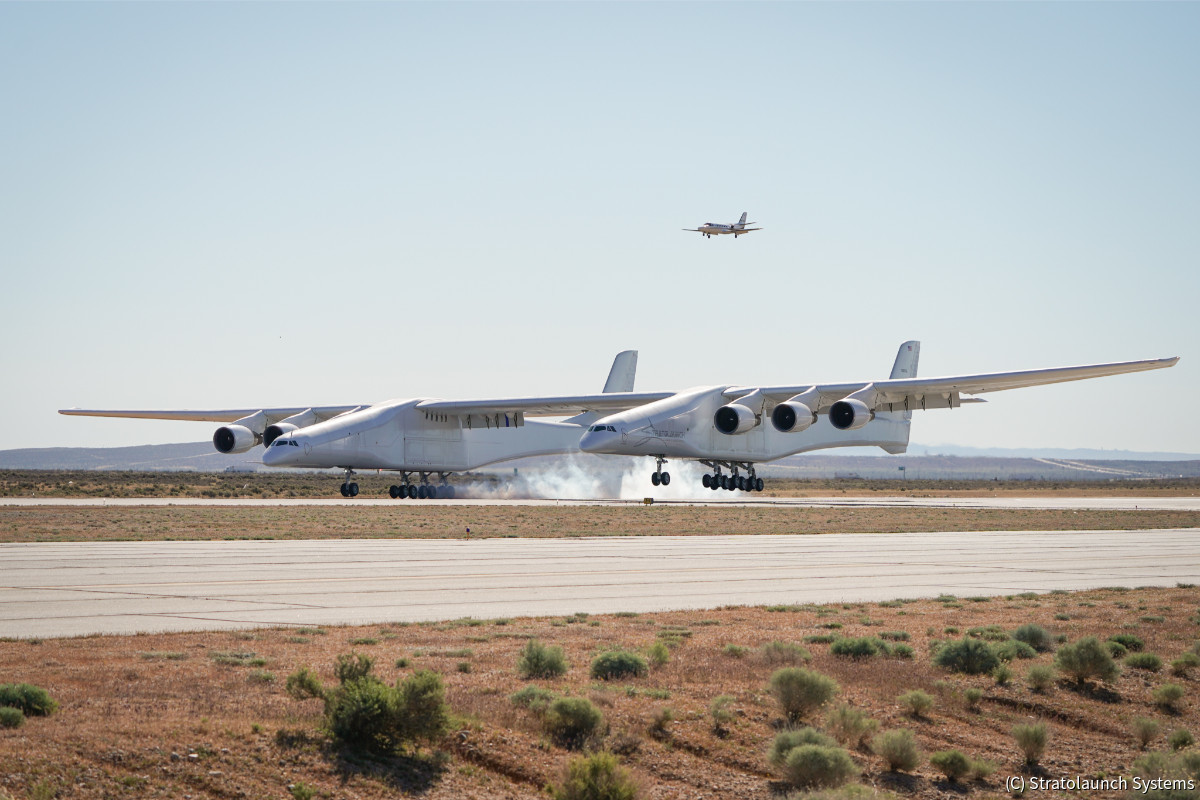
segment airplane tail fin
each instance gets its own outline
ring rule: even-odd
[[[637,365],[638,351],[634,350],[627,350],[618,354],[615,358],[603,389],[603,393],[624,392],[630,392],[634,390],[634,385]]]
[[[892,441],[879,446],[890,454],[901,454],[906,453],[910,435],[912,413],[907,411],[877,412],[876,417],[888,420],[892,427],[891,435]],[[889,377],[892,379],[917,378],[920,349],[920,341],[910,340],[900,346]]]
[[[741,216],[738,224],[744,226],[747,220],[748,212],[742,212]]]

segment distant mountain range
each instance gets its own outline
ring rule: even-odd
[[[1006,449],[914,444],[906,455],[888,456],[873,448],[849,448],[788,457],[761,467],[761,474],[800,477],[920,478],[1104,480],[1114,478],[1200,476],[1200,456],[1180,453],[1142,453],[1126,451],[1085,449]],[[211,472],[263,470],[258,450],[238,455],[222,455],[206,442],[107,448],[35,448],[0,451],[0,469],[123,470],[165,471],[182,470]],[[563,457],[542,457],[503,463],[491,466],[489,471],[530,470],[552,470],[563,463]],[[643,465],[640,460],[608,458],[594,463],[595,470],[638,469]]]

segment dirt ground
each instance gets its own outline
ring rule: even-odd
[[[544,785],[557,781],[570,753],[548,741],[533,713],[513,706],[508,695],[528,685],[589,698],[604,712],[606,735],[600,746],[614,748],[643,785],[644,798],[777,798],[784,788],[764,756],[783,718],[766,685],[774,669],[757,650],[771,640],[803,643],[812,634],[907,636],[915,657],[853,660],[831,654],[829,644],[807,643],[812,667],[833,676],[842,688],[836,700],[867,712],[883,728],[912,730],[925,754],[952,747],[996,764],[996,773],[983,782],[948,785],[926,760],[911,774],[888,773],[881,759],[862,748],[852,751],[865,785],[906,798],[1000,797],[1005,777],[1023,774],[1022,758],[1009,731],[1016,722],[1046,721],[1051,737],[1038,774],[1048,777],[1130,776],[1132,761],[1143,754],[1130,729],[1134,717],[1154,718],[1161,730],[1149,749],[1166,750],[1165,735],[1182,728],[1200,735],[1197,677],[1128,668],[1104,691],[1082,691],[1062,680],[1044,694],[1032,693],[1023,680],[1029,665],[1052,663],[1052,654],[1012,662],[1013,680],[1003,687],[990,677],[949,674],[930,663],[930,643],[993,624],[1008,630],[1032,621],[1065,638],[1133,631],[1166,663],[1193,647],[1200,633],[1200,589],[1185,587],[1138,590],[1112,589],[999,598],[943,598],[875,604],[728,609],[651,615],[605,615],[316,629],[282,628],[249,632],[194,633],[0,642],[0,682],[29,682],[46,688],[62,706],[58,712],[0,732],[0,798],[159,797],[186,798],[289,797],[288,787],[303,783],[321,797],[542,798]],[[291,700],[282,686],[289,672],[308,664],[330,684],[335,656],[353,651],[368,654],[388,682],[425,667],[441,673],[456,720],[453,732],[434,750],[378,761],[351,757],[334,747],[321,731],[320,702]],[[674,641],[669,661],[642,678],[605,683],[588,678],[588,665],[597,653],[615,646],[644,651],[656,641]],[[571,670],[561,679],[525,682],[515,671],[518,652],[530,637],[565,648]],[[923,719],[906,716],[896,697],[915,688],[934,696],[935,706]],[[1151,700],[1152,689],[1171,680],[1188,692],[1178,712],[1163,711]],[[734,718],[723,733],[714,732],[709,710],[713,697],[732,694]],[[663,736],[651,735],[650,720],[663,707],[675,713]],[[969,686],[984,691],[978,710],[968,709],[962,693]],[[747,648],[742,658],[726,654],[727,644]],[[1121,796],[1125,793],[1066,793],[1059,796]]]

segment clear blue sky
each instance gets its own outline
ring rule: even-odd
[[[212,425],[60,418],[58,407],[208,408],[597,391],[617,350],[640,349],[639,388],[884,378],[901,340],[923,340],[922,374],[933,375],[1183,355],[1174,370],[992,395],[989,405],[920,415],[913,441],[984,446],[1099,447],[1200,453],[1200,428],[1189,404],[1200,392],[1200,47],[1200,3],[766,3],[760,4],[534,3],[0,3],[0,418],[0,448],[206,440]],[[744,209],[766,229],[735,241],[681,232],[704,221],[733,221]]]

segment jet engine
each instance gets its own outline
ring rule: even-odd
[[[749,408],[736,402],[718,408],[714,416],[714,424],[719,432],[729,435],[733,435],[745,433],[759,424],[759,417]]]
[[[216,450],[224,454],[241,453],[249,450],[261,441],[262,437],[243,425],[231,424],[217,429],[213,437],[213,443]]]
[[[774,409],[771,416],[773,426],[780,432],[800,432],[811,426],[818,417],[808,405],[794,400],[790,400],[778,404]]]
[[[874,418],[874,412],[862,401],[853,397],[849,397],[836,402],[830,407],[829,415],[832,425],[839,430],[856,430],[862,428]]]
[[[270,447],[275,440],[285,434],[313,424],[318,421],[316,415],[310,408],[300,413],[295,414],[265,428],[263,434],[263,442],[266,447]]]

